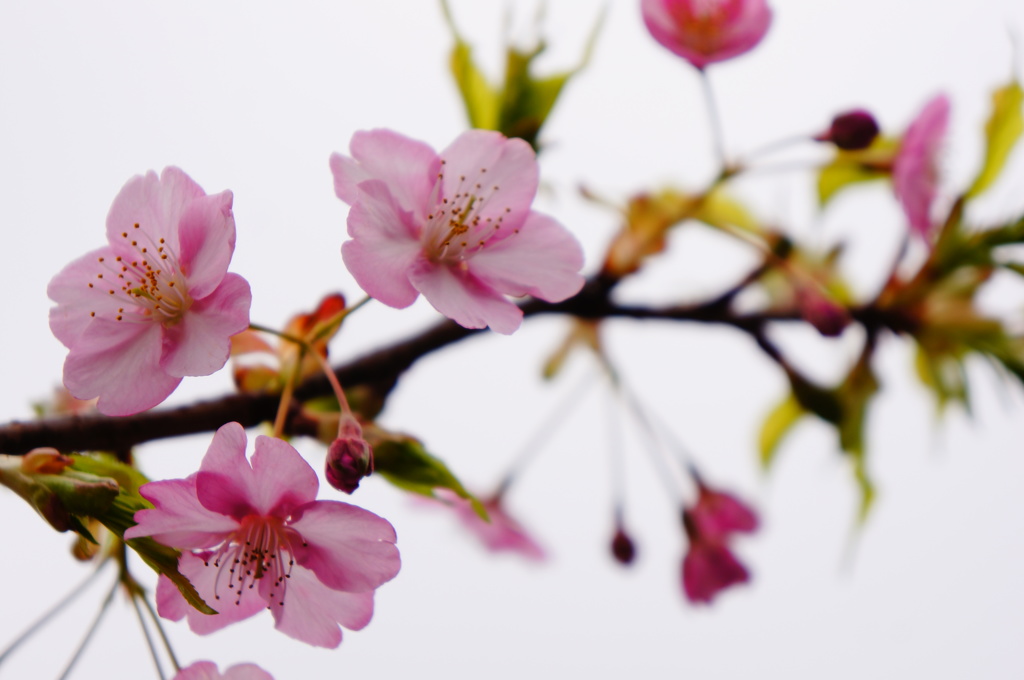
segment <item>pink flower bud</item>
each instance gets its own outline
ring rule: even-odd
[[[612,554],[616,560],[623,565],[630,565],[636,557],[636,550],[634,542],[620,525],[615,533],[610,546]]]
[[[879,127],[873,116],[867,111],[858,109],[837,115],[833,120],[829,130],[815,138],[819,141],[831,142],[840,149],[849,150],[858,150],[868,148],[879,133]]]
[[[327,454],[325,472],[328,482],[335,488],[348,494],[352,493],[358,488],[360,480],[373,472],[373,457],[372,448],[363,437],[361,428],[354,419],[349,418],[344,421],[339,431],[339,435],[330,446]]]

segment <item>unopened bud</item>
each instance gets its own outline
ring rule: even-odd
[[[21,471],[27,474],[60,474],[69,465],[73,462],[71,458],[62,454],[54,448],[44,447],[31,450],[22,457]]]
[[[622,527],[618,527],[611,543],[611,551],[614,558],[622,565],[630,565],[635,558],[636,554],[635,544],[631,538]]]
[[[809,323],[825,337],[838,337],[851,321],[850,313],[843,307],[812,287],[808,287],[798,291],[798,305],[802,318]]]
[[[878,124],[870,113],[864,110],[854,110],[839,115],[834,118],[829,130],[815,138],[819,141],[827,141],[844,150],[859,150],[869,147],[879,132]]]
[[[343,422],[339,430],[339,436],[330,445],[327,453],[325,471],[326,477],[331,486],[348,494],[353,493],[358,487],[361,479],[373,472],[373,454],[369,443],[363,438],[362,429],[354,419],[343,416]]]

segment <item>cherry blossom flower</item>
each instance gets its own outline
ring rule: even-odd
[[[357,131],[350,142],[351,157],[333,153],[330,161],[337,196],[351,206],[347,221],[350,240],[343,244],[342,254],[345,265],[367,294],[394,308],[410,306],[421,293],[441,313],[467,328],[486,328],[505,334],[513,333],[521,323],[522,311],[504,296],[531,295],[554,303],[575,295],[585,282],[579,272],[584,260],[579,244],[568,231],[552,218],[530,209],[538,184],[538,167],[533,149],[521,139],[509,139],[496,132],[473,129],[462,134],[439,155],[425,144],[388,130]]]
[[[179,671],[172,680],[274,680],[270,674],[257,666],[249,663],[236,665],[229,668],[222,674],[218,671],[216,664],[209,661],[198,661]]]
[[[398,574],[400,563],[393,527],[385,520],[358,507],[335,501],[316,501],[319,483],[315,472],[288,443],[265,435],[257,437],[251,463],[246,458],[246,435],[239,423],[230,423],[218,429],[198,472],[183,480],[158,481],[142,486],[141,493],[156,507],[135,513],[137,525],[125,531],[125,539],[148,536],[183,551],[178,567],[218,615],[207,616],[190,607],[171,582],[162,576],[156,590],[159,614],[176,621],[186,616],[193,632],[207,634],[266,609],[270,609],[279,631],[315,646],[335,647],[342,641],[339,625],[355,630],[365,627],[373,613],[373,590]]]
[[[651,34],[660,44],[701,70],[711,63],[730,59],[748,51],[758,44],[767,31],[772,19],[772,12],[764,0],[641,0],[641,9],[644,21]]]
[[[931,209],[937,192],[938,178],[938,155],[948,124],[950,109],[950,101],[943,93],[929,101],[908,128],[893,163],[892,179],[894,191],[903,208],[913,232],[926,241],[930,242],[932,229]]]
[[[748,533],[755,531],[758,526],[757,516],[751,508],[731,494],[709,488],[702,481],[698,481],[698,498],[696,504],[687,511],[696,531],[704,538],[717,541],[727,539],[731,534],[739,532]]]
[[[728,547],[727,542],[734,533],[747,533],[755,531],[758,526],[757,516],[748,506],[730,494],[710,489],[697,477],[698,495],[696,505],[683,511],[683,522],[689,542],[689,548],[682,563],[682,578],[684,594],[693,603],[710,603],[717,593],[726,588],[749,580],[749,572],[736,558]]]
[[[684,593],[690,602],[709,604],[720,591],[737,584],[749,581],[749,573],[726,546],[720,543],[698,539],[691,539],[691,543],[682,565],[682,578]]]
[[[460,523],[478,538],[490,552],[514,552],[530,560],[541,561],[547,558],[546,552],[521,524],[505,510],[499,497],[482,500],[482,504],[487,512],[489,521],[482,520],[468,500],[460,497],[448,489],[438,488],[434,492],[436,498],[455,512]]]
[[[231,336],[249,326],[250,286],[240,275],[226,272],[236,243],[231,191],[209,196],[180,169],[169,167],[158,177],[153,171],[128,181],[113,201],[106,223],[108,245],[83,256],[66,266],[49,284],[47,294],[57,304],[50,311],[50,330],[70,350],[64,365],[64,384],[78,400],[99,397],[97,409],[108,415],[128,415],[159,405],[177,386],[184,376],[211,375],[227,362]]]

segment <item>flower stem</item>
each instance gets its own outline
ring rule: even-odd
[[[311,353],[317,360],[328,381],[332,388],[339,403],[342,415],[351,416],[352,412],[342,387],[334,371],[324,356],[315,351]]]
[[[142,602],[145,607],[155,626],[176,673],[181,669],[180,665],[178,661],[158,615],[147,598],[144,593],[141,597]]]
[[[89,642],[101,623],[103,618],[108,610],[115,594],[121,582],[116,580],[101,605],[100,608],[88,629],[85,636],[72,656],[58,680],[66,680],[84,651]]]
[[[293,396],[298,375],[297,369],[288,378],[282,391],[281,397],[275,417],[273,427],[272,436],[279,439],[283,434],[288,412]],[[301,365],[302,357],[300,352],[300,356],[297,365]]]
[[[568,417],[582,401],[582,398],[593,381],[593,373],[587,373],[577,384],[554,408],[550,410],[545,418],[521,447],[501,479],[494,494],[494,498],[500,498],[514,482],[522,471],[535,459],[537,454],[541,451],[545,442],[553,434],[567,421]]]
[[[52,618],[75,600],[96,578],[108,562],[103,561],[76,587],[71,590],[58,602],[35,621],[0,653],[0,665],[21,645],[48,623]]]
[[[705,101],[707,106],[712,132],[715,153],[719,166],[724,170],[727,166],[725,153],[724,136],[715,96],[706,70],[702,68],[699,70]]]
[[[137,617],[153,661],[157,674],[161,680],[166,680],[166,677],[161,667],[156,648],[148,628],[143,617],[142,611],[138,603],[137,598],[142,596],[137,594],[131,589],[128,595]]]

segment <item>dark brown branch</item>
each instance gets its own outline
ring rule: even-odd
[[[248,428],[273,419],[278,402],[277,395],[234,394],[172,409],[159,409],[125,417],[111,417],[100,415],[67,416],[22,423],[14,422],[0,426],[0,452],[15,455],[23,454],[34,448],[48,446],[67,452],[84,450],[125,451],[138,444],[163,438],[213,431],[228,422],[235,421]],[[757,338],[766,322],[799,320],[795,313],[735,315],[730,308],[731,296],[727,294],[704,304],[655,308],[615,305],[608,297],[614,282],[597,278],[590,281],[578,295],[557,305],[533,299],[526,302],[521,307],[527,316],[552,313],[592,319],[613,317],[726,324]],[[446,320],[417,335],[353,360],[336,368],[337,377],[347,389],[364,385],[384,399],[405,371],[419,359],[439,349],[478,333]],[[899,330],[898,324],[870,309],[851,312],[859,322],[876,330],[883,327]],[[330,394],[332,390],[323,376],[306,381],[295,393],[299,400]]]

